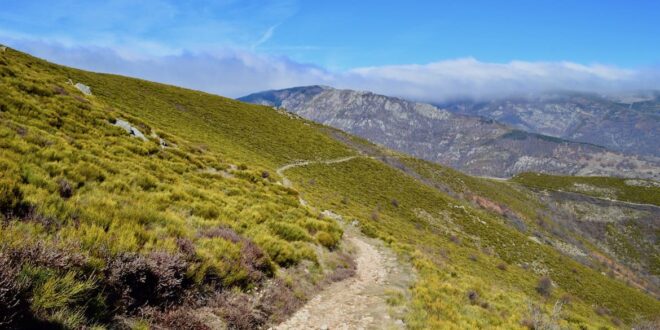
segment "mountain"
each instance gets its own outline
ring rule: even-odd
[[[454,113],[489,118],[515,127],[522,130],[569,140],[600,145],[614,151],[660,157],[660,149],[655,142],[660,140],[660,93],[647,93],[639,95],[625,95],[603,96],[585,93],[567,92],[556,92],[527,97],[507,98],[484,102],[475,102],[471,101],[446,103],[439,106]]]
[[[344,130],[385,146],[425,159],[446,165],[476,175],[499,177],[508,177],[527,171],[551,173],[585,175],[606,175],[660,178],[660,167],[657,159],[650,159],[618,153],[593,144],[574,142],[545,135],[525,132],[486,118],[452,113],[429,104],[418,103],[372,93],[319,86],[311,86],[256,93],[240,98],[242,101],[282,108],[308,119]]]
[[[286,322],[303,328],[342,327],[433,329],[458,328],[607,328],[652,327],[660,311],[657,295],[657,214],[659,183],[653,180],[582,177],[550,177],[529,172],[506,181],[474,177],[449,168],[402,154],[341,131],[285,112],[192,90],[122,76],[94,73],[57,65],[2,46],[0,56],[0,327],[14,329],[145,329],[268,329]],[[328,323],[305,323],[317,317]]]

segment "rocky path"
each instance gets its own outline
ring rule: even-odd
[[[365,237],[353,225],[347,224],[345,228],[344,243],[348,245],[353,249],[356,263],[356,275],[340,282],[335,283],[321,292],[300,309],[288,320],[273,328],[274,330],[296,329],[405,329],[405,324],[401,319],[405,313],[404,306],[399,306],[387,303],[388,295],[398,295],[405,296],[405,292],[412,281],[412,270],[410,266],[401,264],[393,252],[387,248],[379,241]],[[348,161],[360,156],[351,156],[323,161],[304,161],[286,165],[279,168],[276,172],[283,178],[283,184],[287,186],[292,185],[283,173],[287,170],[294,167],[318,163],[327,164],[334,164]],[[342,218],[334,214],[333,218]]]
[[[343,281],[335,283],[320,293],[294,314],[290,319],[274,328],[278,330],[291,329],[402,329],[406,326],[400,319],[396,319],[390,315],[391,310],[397,307],[386,304],[387,293],[401,291],[401,283],[407,283],[409,279],[404,277],[402,270],[395,257],[365,238],[353,233],[344,241],[356,248],[356,262],[357,266],[356,275]]]
[[[276,170],[276,172],[282,179],[282,184],[287,187],[291,187],[291,183],[284,174],[285,171],[292,168],[310,165],[313,164],[327,164],[325,165],[340,163],[352,160],[360,156],[346,156],[348,157],[343,157],[335,159],[316,161],[302,161],[288,164],[281,167]]]

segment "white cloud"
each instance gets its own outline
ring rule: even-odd
[[[656,69],[626,69],[598,64],[588,65],[569,62],[536,62],[514,61],[507,63],[488,63],[469,58],[446,60],[422,65],[416,64],[357,68],[342,72],[332,72],[314,65],[298,63],[283,57],[260,55],[252,51],[225,49],[202,52],[188,52],[174,50],[165,56],[129,54],[106,47],[85,47],[46,42],[32,39],[21,38],[4,41],[11,46],[58,63],[90,70],[128,75],[205,91],[231,97],[237,97],[261,90],[316,84],[373,91],[379,93],[429,101],[440,101],[461,97],[486,98],[558,89],[602,92],[641,89],[660,89],[660,71]],[[267,41],[275,27],[271,27],[260,40]]]

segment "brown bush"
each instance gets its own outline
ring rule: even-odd
[[[177,238],[176,242],[179,250],[183,255],[189,258],[193,257],[195,254],[195,246],[193,242],[190,239],[186,238]]]
[[[0,214],[3,215],[7,218],[17,217],[22,218],[29,212],[29,206],[23,199],[23,192],[15,181],[7,179],[0,180]]]
[[[241,248],[241,266],[248,271],[247,272],[248,279],[253,283],[261,282],[266,276],[271,276],[274,270],[273,265],[269,257],[253,242],[246,239],[244,239]]]
[[[175,329],[198,330],[209,330],[211,329],[198,318],[190,308],[180,308],[166,311],[162,311],[151,309],[143,311],[144,316],[150,319],[150,328],[156,330]]]
[[[107,283],[110,290],[110,298],[119,310],[130,313],[134,311],[139,307],[147,305],[154,306],[163,306],[167,304],[180,302],[185,286],[184,280],[187,267],[186,261],[178,255],[174,255],[163,252],[155,252],[145,256],[131,253],[122,255],[110,263],[108,270]]]
[[[58,183],[59,187],[59,193],[62,198],[66,199],[70,198],[73,194],[73,189],[69,182],[65,179],[61,179]]]
[[[19,268],[14,264],[11,261],[6,255],[0,254],[0,328],[11,328],[16,326],[29,312],[29,303],[26,297],[26,285],[18,279]]]
[[[553,286],[552,281],[549,277],[545,276],[544,276],[539,279],[539,280],[536,287],[536,291],[540,294],[545,297],[547,297],[551,295]]]
[[[214,228],[208,229],[202,232],[201,235],[202,237],[211,238],[221,238],[236,244],[237,243],[244,239],[239,235],[232,229],[227,227],[216,227]]]
[[[299,308],[304,304],[304,301],[295,294],[293,289],[283,281],[280,279],[272,279],[264,288],[263,293],[258,300],[256,308],[260,310],[263,314],[268,316],[269,323],[276,324],[283,322]]]
[[[473,305],[477,304],[479,300],[479,296],[477,292],[473,290],[469,290],[467,293],[467,296],[471,304]]]
[[[610,314],[610,312],[608,308],[601,306],[597,306],[595,309],[596,314],[598,314],[600,316],[604,316]]]
[[[45,245],[44,243],[39,242],[32,245],[27,245],[20,248],[8,250],[5,255],[15,264],[22,264],[26,262],[35,265],[63,270],[78,267],[82,267],[87,263],[87,258],[81,254],[73,251],[60,249]]]
[[[225,320],[229,329],[246,330],[259,328],[265,324],[267,318],[263,311],[256,309],[249,295],[242,293],[227,293],[227,292],[220,295],[216,300],[219,315]]]
[[[333,271],[328,277],[328,280],[332,282],[338,282],[343,280],[347,278],[355,276],[357,267],[354,259],[349,255],[341,252],[337,254],[338,262],[337,267]]]
[[[499,263],[497,266],[498,269],[504,271],[508,270],[507,269],[507,264],[505,263]]]

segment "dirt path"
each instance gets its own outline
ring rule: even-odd
[[[284,174],[285,171],[295,167],[299,167],[314,164],[327,164],[325,165],[340,163],[352,160],[360,156],[346,156],[348,157],[343,157],[335,159],[326,160],[318,161],[302,161],[288,164],[281,167],[276,170],[276,172],[282,179],[282,184],[287,187],[291,187],[291,183],[288,179]]]
[[[402,319],[405,314],[405,306],[401,303],[388,303],[388,297],[397,297],[401,302],[406,299],[408,286],[413,282],[412,267],[401,264],[394,253],[377,240],[364,237],[356,227],[351,224],[345,224],[343,243],[353,250],[356,264],[356,275],[340,282],[335,283],[321,292],[300,309],[288,320],[272,329],[278,330],[296,329],[406,329]],[[281,177],[285,186],[291,186],[291,182],[284,176],[285,171],[295,167],[313,164],[333,164],[345,162],[361,156],[351,156],[324,161],[303,161],[286,165],[277,169],[277,174]],[[324,211],[334,218],[341,222],[341,217],[329,211]],[[307,204],[302,199],[301,203]]]
[[[345,240],[345,243],[350,244],[355,248],[357,269],[355,276],[340,282],[335,283],[320,293],[299,310],[287,321],[275,327],[276,330],[291,329],[405,329],[405,324],[401,320],[389,315],[394,314],[404,315],[402,310],[396,311],[397,307],[387,305],[387,295],[396,292],[402,292],[410,280],[409,275],[397,262],[396,257],[388,251],[367,239],[352,232]]]

